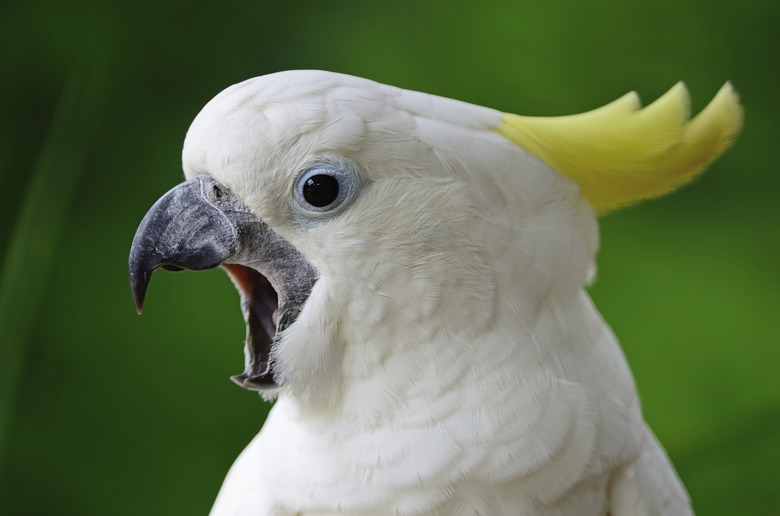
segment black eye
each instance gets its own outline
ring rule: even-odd
[[[319,174],[310,177],[304,181],[302,188],[302,194],[304,199],[310,204],[315,207],[322,208],[328,206],[337,200],[339,192],[339,181],[331,175]]]
[[[325,162],[312,167],[301,172],[296,179],[293,188],[294,197],[298,204],[310,216],[322,217],[336,214],[348,206],[357,194],[358,186],[358,177],[353,167],[349,163],[331,162]]]

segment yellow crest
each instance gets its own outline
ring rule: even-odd
[[[503,123],[494,131],[530,151],[560,172],[578,182],[584,195],[600,214],[633,202],[661,195],[688,182],[729,147],[741,128],[743,115],[737,95],[729,83],[725,84],[704,110],[691,120],[688,93],[683,83],[678,83],[663,96],[642,110],[637,93],[632,92],[601,108],[576,115],[556,117],[528,117],[504,113]]]

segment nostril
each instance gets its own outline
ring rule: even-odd
[[[225,193],[222,188],[221,188],[217,185],[213,185],[213,193],[216,199],[221,199],[225,194]]]

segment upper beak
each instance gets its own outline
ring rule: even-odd
[[[200,176],[173,188],[156,202],[143,219],[134,237],[129,258],[129,275],[131,290],[137,312],[141,314],[147,288],[153,271],[160,266],[169,270],[207,270],[217,267],[235,254],[239,246],[235,222],[215,205],[219,189],[227,190],[214,180],[204,176]]]
[[[136,310],[141,313],[147,288],[154,270],[160,267],[170,270],[204,270],[223,265],[241,292],[242,307],[247,325],[247,339],[245,345],[246,368],[243,374],[233,377],[234,382],[250,390],[261,390],[276,387],[271,353],[281,331],[294,322],[318,277],[317,272],[295,248],[254,215],[234,193],[209,176],[201,175],[174,187],[156,202],[143,219],[134,237],[129,258],[129,281]]]

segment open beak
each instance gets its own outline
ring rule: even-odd
[[[233,192],[209,176],[202,175],[175,186],[154,204],[143,219],[134,237],[129,257],[129,278],[132,295],[137,311],[141,313],[145,296],[153,271],[159,267],[169,270],[206,270],[221,266],[227,271],[240,293],[242,310],[246,322],[245,371],[240,375],[233,376],[232,380],[246,389],[258,391],[277,387],[271,353],[278,343],[281,332],[295,322],[319,276],[311,264],[290,244],[254,215]]]

